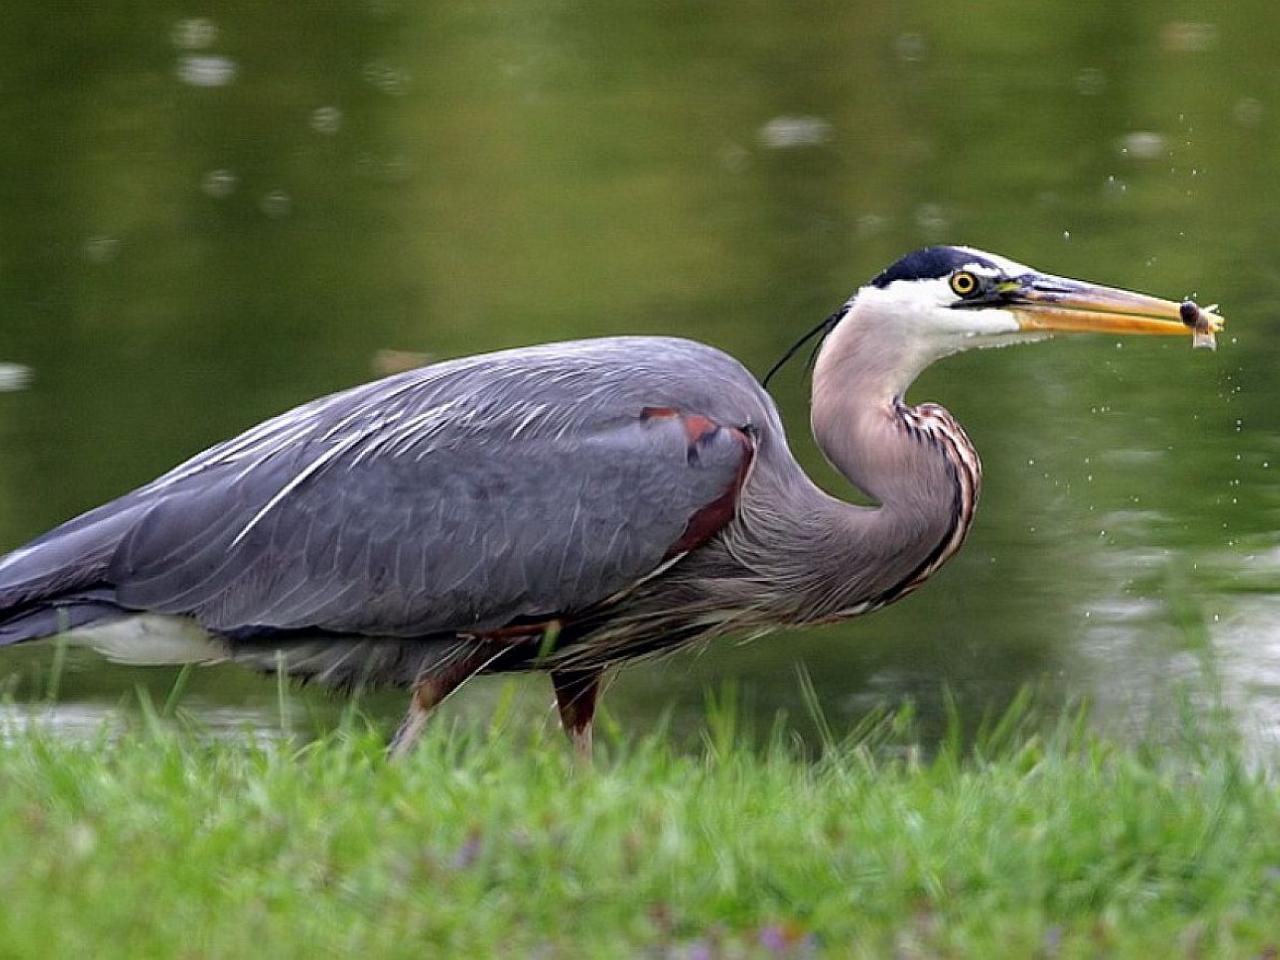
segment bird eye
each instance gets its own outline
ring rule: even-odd
[[[973,273],[966,271],[958,271],[951,276],[950,285],[953,291],[961,297],[968,297],[973,295],[979,290],[979,283],[977,278]]]

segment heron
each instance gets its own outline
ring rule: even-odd
[[[957,420],[939,404],[906,402],[906,390],[930,363],[961,351],[1040,340],[1058,333],[1186,335],[1189,305],[1049,274],[970,247],[936,246],[909,253],[874,277],[787,353],[814,339],[810,427],[823,455],[870,503],[863,506],[834,497],[810,479],[790,451],[779,412],[765,386],[731,355],[697,341],[667,336],[617,336],[523,347],[435,363],[311,401],[198,454],[155,480],[59,526],[0,559],[0,646],[61,634],[121,662],[154,664],[237,662],[342,689],[385,685],[409,691],[409,707],[389,749],[401,756],[418,740],[433,709],[476,675],[532,670],[549,674],[562,726],[580,753],[588,756],[602,679],[609,668],[727,635],[754,636],[787,626],[828,624],[876,611],[914,592],[959,550],[974,519],[983,474],[977,452]],[[1220,315],[1194,310],[1200,335],[1222,327]]]

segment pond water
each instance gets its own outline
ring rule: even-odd
[[[1280,729],[1280,345],[1280,176],[1280,79],[1274,55],[1280,9],[1269,3],[1054,4],[1027,16],[1024,4],[882,3],[570,3],[527,0],[433,4],[367,0],[322,5],[138,3],[92,7],[21,3],[7,14],[0,55],[0,551],[151,478],[187,456],[282,409],[406,364],[537,341],[629,332],[683,334],[721,346],[761,372],[801,333],[900,253],[929,242],[969,243],[1063,274],[1221,305],[1230,327],[1213,355],[1176,343],[1088,338],[956,357],[926,372],[910,399],[943,402],[964,422],[986,463],[984,498],[966,549],[923,590],[894,608],[840,627],[794,632],[624,671],[609,693],[610,717],[624,728],[647,729],[666,713],[695,728],[708,689],[730,680],[763,726],[781,709],[806,726],[798,670],[807,669],[829,722],[844,730],[875,706],[915,702],[927,729],[938,729],[948,690],[966,718],[999,710],[1028,683],[1051,705],[1087,698],[1099,722],[1119,732],[1159,730],[1182,702],[1226,702],[1253,743],[1270,743]],[[117,710],[142,683],[163,699],[174,672],[130,670],[77,654],[61,669],[55,718],[77,729]],[[276,687],[270,680],[230,667],[199,672],[183,702],[211,727],[280,727]],[[807,379],[796,365],[775,386],[801,457],[825,486],[849,494],[807,439]],[[5,651],[0,663],[20,713],[43,698],[55,651],[33,646]],[[483,716],[511,690],[498,680],[467,689],[451,709]],[[519,716],[549,716],[545,679],[516,684]],[[339,708],[323,696],[301,695],[289,710],[332,718]],[[375,697],[367,708],[390,719],[400,698]]]

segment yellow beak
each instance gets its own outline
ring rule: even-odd
[[[1178,303],[1128,291],[1045,275],[1035,276],[1008,282],[1018,287],[1002,291],[1008,298],[1008,308],[1022,329],[1030,331],[1079,332],[1113,334],[1172,335],[1208,337],[1222,329],[1224,321],[1218,314],[1201,309],[1190,303]]]

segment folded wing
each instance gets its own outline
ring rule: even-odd
[[[0,562],[0,622],[49,625],[48,611],[64,606],[91,618],[108,609],[190,615],[209,630],[238,637],[310,629],[332,634],[403,637],[492,629],[526,618],[573,615],[651,574],[676,552],[690,548],[726,522],[753,451],[745,425],[773,415],[751,377],[726,355],[687,341],[657,341],[687,350],[691,378],[670,362],[650,373],[636,370],[636,348],[655,341],[588,341],[475,357],[404,374],[307,404],[201,455],[138,491],[64,526]]]

